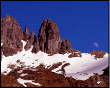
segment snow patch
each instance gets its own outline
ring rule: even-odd
[[[100,84],[101,82],[102,81],[98,81],[97,84]]]
[[[1,47],[3,44],[4,43],[1,43]]]
[[[98,73],[99,75],[103,74],[104,71],[101,71],[106,68],[107,68],[108,64],[108,54],[104,55],[104,58],[96,59],[98,60],[94,59],[94,57],[89,54],[86,54],[82,53],[82,58],[77,58],[79,57],[75,58],[73,59],[75,60],[70,60],[70,64],[72,64],[66,67],[65,68],[66,72],[66,76],[70,77],[71,76],[76,79],[79,80],[85,80],[89,78],[89,77],[94,75],[94,73]]]
[[[62,67],[65,63],[65,62],[61,64],[63,65],[59,66],[58,67],[58,68],[52,70],[52,72],[54,72],[58,74],[62,74],[62,71],[60,71]]]
[[[69,63],[70,65],[67,66],[63,69],[65,69],[65,73],[67,77],[73,76],[72,77],[78,80],[85,80],[89,78],[89,77],[94,75],[94,73],[96,73],[100,75],[104,73],[103,72],[102,70],[108,67],[108,53],[105,54],[103,58],[100,58],[96,60],[94,55],[93,55],[86,53],[82,53],[82,57],[76,57],[68,58],[68,56],[72,53],[67,53],[63,55],[61,54],[55,54],[52,56],[47,56],[49,55],[45,53],[40,51],[36,54],[31,52],[31,51],[33,47],[32,45],[31,48],[29,50],[25,51],[24,47],[26,44],[26,42],[22,40],[23,46],[23,50],[12,56],[5,57],[4,54],[1,62],[1,73],[7,74],[13,69],[8,68],[8,65],[11,64],[16,64],[17,67],[21,67],[21,64],[16,62],[18,61],[16,60],[21,60],[19,61],[23,63],[22,66],[24,66],[24,69],[29,68],[35,68],[41,64],[43,63],[47,69],[50,65],[50,68],[53,64],[61,62]],[[51,71],[54,72],[58,74],[62,74],[61,71],[56,72],[62,67],[60,65],[59,67]]]
[[[22,73],[23,71],[24,70],[21,70],[17,71],[17,73]]]
[[[19,76],[23,76],[22,77],[27,75],[29,74],[22,74]]]
[[[28,86],[24,84],[26,83],[30,83],[38,86],[42,86],[38,83],[33,82],[33,80],[26,80],[19,78],[16,80],[25,87],[26,87]]]

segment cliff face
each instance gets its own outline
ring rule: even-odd
[[[17,53],[17,52],[22,50],[23,46],[21,41],[23,38],[23,32],[21,28],[17,22],[16,19],[8,15],[7,14],[4,18],[3,20],[2,18],[1,25],[1,43],[3,43],[2,48],[1,46],[3,54],[3,55],[8,56],[10,56]]]
[[[62,43],[61,39],[58,28],[56,23],[48,19],[45,19],[41,26],[38,36],[39,46],[40,46],[40,50],[45,52],[49,54],[53,54],[58,53],[61,46],[61,41]]]
[[[60,35],[59,30],[56,23],[55,22],[48,19],[45,19],[41,25],[37,38],[35,35],[34,31],[33,30],[30,36],[29,34],[29,30],[25,25],[25,32],[23,32],[21,28],[17,22],[16,19],[8,15],[6,15],[1,21],[1,43],[3,43],[2,49],[3,55],[8,56],[12,55],[17,53],[17,52],[22,50],[23,46],[21,42],[21,40],[23,40],[27,42],[27,44],[25,46],[25,50],[27,50],[31,48],[31,46],[34,46],[32,51],[33,53],[37,53],[38,51],[42,51],[48,54],[52,55],[57,53],[64,54],[68,52],[69,53],[75,52],[75,50],[73,50],[70,42],[68,39],[63,39],[63,42],[61,39]],[[81,54],[80,51],[79,53]],[[71,56],[72,57],[75,55]]]
[[[34,85],[36,83],[39,82],[41,85],[39,86],[46,87],[108,87],[109,80],[108,75],[109,71],[109,67],[107,67],[106,62],[107,58],[105,58],[106,52],[105,52],[101,50],[95,50],[89,53],[85,54],[83,54],[78,50],[73,49],[69,40],[65,39],[61,40],[61,39],[58,27],[56,23],[55,22],[48,19],[45,19],[41,25],[37,38],[35,35],[34,30],[29,36],[29,30],[25,25],[25,29],[24,33],[16,20],[16,19],[8,15],[6,15],[3,19],[1,18],[1,63],[2,61],[1,69],[3,65],[4,73],[1,76],[2,81],[1,84],[2,87],[12,87],[16,86],[19,87],[23,87],[24,85],[19,83],[18,81],[20,81],[17,79],[21,78],[25,80],[34,80],[35,83],[33,84],[32,83],[32,82],[26,84],[25,86],[30,87],[37,87],[40,85]],[[74,78],[65,76],[65,74],[69,72],[68,71],[72,72],[73,68],[75,70],[80,69],[80,67],[88,66],[88,67],[82,68],[80,72],[82,75],[83,68],[86,73],[87,68],[89,68],[89,64],[92,66],[91,64],[92,63],[97,67],[92,67],[89,69],[98,68],[96,69],[99,70],[102,66],[104,72],[105,73],[98,75],[100,74],[95,73],[87,79],[85,80],[78,80]],[[92,62],[87,65],[85,62],[89,63],[86,61],[81,61],[82,59],[86,60],[93,59],[91,60]],[[103,66],[95,64],[99,60],[101,60],[102,65]],[[52,56],[56,54],[61,54],[58,56]],[[19,51],[20,55],[14,55],[18,53]],[[68,69],[64,67],[68,67],[69,66],[71,67]],[[69,53],[68,57],[64,54],[68,54]],[[22,43],[23,40],[26,44]],[[8,73],[9,74],[5,75],[4,74]],[[6,64],[4,61],[7,61]],[[101,66],[99,69],[98,66]],[[27,50],[31,49],[31,51]],[[85,64],[81,64],[84,62]],[[83,75],[85,76],[85,72]],[[76,61],[80,60],[79,62]],[[78,63],[73,62],[75,61]],[[4,62],[6,65],[5,67]],[[39,65],[35,65],[38,64],[39,62]],[[79,75],[79,72],[75,72],[78,73]],[[2,59],[4,59],[6,60],[2,60]],[[86,75],[88,75],[87,72]],[[41,53],[38,52],[43,52]],[[12,56],[10,57],[7,56]],[[104,65],[103,63],[104,60]],[[11,84],[14,83],[13,85]]]

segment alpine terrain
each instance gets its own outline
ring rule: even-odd
[[[35,34],[33,30],[31,34],[29,34],[29,30],[25,25],[25,31],[22,30],[16,19],[8,15],[7,15],[3,18],[1,18],[1,87],[108,87],[109,85],[109,74],[108,57],[108,53],[105,52],[101,50],[95,50],[87,53],[83,53],[79,50],[75,50],[71,45],[70,41],[67,39],[63,39],[62,41],[57,24],[55,22],[48,19],[45,19],[41,25],[38,35],[39,36],[35,36]]]

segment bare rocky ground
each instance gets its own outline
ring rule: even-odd
[[[93,76],[88,79],[84,81],[80,80],[76,80],[76,79],[70,77],[66,77],[63,75],[54,73],[46,69],[42,70],[35,71],[29,70],[25,70],[21,73],[17,73],[17,69],[11,72],[9,73],[11,74],[5,75],[2,74],[1,77],[1,87],[23,87],[23,85],[19,84],[17,81],[18,77],[19,78],[26,80],[34,80],[35,83],[38,83],[42,85],[40,86],[35,85],[28,83],[26,84],[28,88],[29,87],[108,87],[109,82],[108,71],[109,71],[108,68],[106,68],[104,74],[102,75],[93,74],[95,75]],[[23,74],[28,74],[24,76],[22,76],[20,75]],[[101,81],[99,84],[96,82]],[[18,72],[20,70],[19,68]]]

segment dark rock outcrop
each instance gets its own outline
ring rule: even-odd
[[[71,54],[68,56],[69,58],[76,57],[82,57],[82,56],[81,52],[77,50],[73,50]]]
[[[25,32],[23,32],[23,40],[26,41],[28,40],[29,36],[29,31],[27,27],[25,25]]]
[[[68,52],[69,53],[71,53],[73,50],[71,45],[69,41],[70,40],[64,39],[61,44],[61,47],[59,52],[60,54],[64,54]]]
[[[69,58],[76,57],[81,57],[82,56],[80,52],[77,53],[73,52],[71,52],[73,53],[68,56]]]
[[[95,50],[93,51],[88,54],[95,55],[95,58],[103,58],[103,57],[106,53],[104,51],[100,50]]]
[[[3,54],[3,55],[8,56],[12,55],[22,50],[23,45],[21,41],[22,40],[26,41],[27,42],[24,48],[26,49],[24,50],[26,50],[30,49],[33,44],[33,47],[32,52],[35,53],[36,53],[41,50],[42,51],[49,54],[50,55],[56,54],[57,53],[64,54],[68,52],[69,53],[73,53],[74,49],[73,51],[72,47],[69,41],[70,40],[64,39],[62,42],[60,35],[59,30],[56,23],[55,22],[48,19],[45,19],[41,25],[41,27],[39,31],[39,33],[37,39],[33,30],[30,36],[29,35],[29,31],[27,27],[25,25],[25,32],[23,32],[21,28],[17,22],[16,19],[8,15],[7,14],[3,20],[1,17],[1,41],[3,44],[2,48]],[[71,56],[77,56],[72,54]]]
[[[36,37],[35,38],[35,34],[33,30],[31,34],[32,35],[30,35],[28,40],[24,48],[26,50],[30,49],[33,44]]]
[[[32,52],[35,53],[39,52],[40,50],[38,38],[37,37],[33,47]]]
[[[3,51],[3,55],[8,56],[10,56],[18,52],[19,51],[21,51],[23,46],[21,41],[23,38],[23,32],[21,28],[15,18],[12,17],[8,15],[6,15],[1,21],[1,43],[3,43],[2,50]]]
[[[105,70],[104,68],[104,73],[101,75],[95,74],[92,76],[88,78],[90,79],[84,80],[77,80],[71,77],[65,77],[64,75],[58,74],[57,74],[46,69],[44,65],[43,67],[43,64],[39,66],[36,71],[34,71],[27,69],[23,70],[23,72],[21,73],[17,73],[16,70],[18,71],[21,69],[15,68],[17,69],[13,71],[8,74],[9,77],[13,77],[15,79],[22,78],[20,79],[28,80],[32,80],[36,83],[42,84],[41,85],[41,87],[109,87],[109,68],[108,66]],[[52,68],[51,69],[55,68],[56,67],[61,65],[63,63],[57,63],[59,64],[54,64]],[[63,69],[64,67],[70,65],[67,63],[63,65],[62,68]],[[6,81],[6,82],[10,81],[7,79],[3,77],[1,79]],[[21,74],[27,74],[29,75],[22,76],[21,78]],[[4,81],[1,81],[1,85],[4,85]],[[12,84],[11,82],[7,84]],[[9,80],[11,81],[13,82],[13,80]],[[32,83],[31,86],[29,87],[32,87]],[[12,87],[14,87],[13,84]],[[98,83],[99,82],[101,83]]]
[[[12,76],[5,75],[1,74],[1,87],[22,87],[24,86],[20,84],[17,80],[17,79]]]
[[[58,28],[56,23],[48,19],[45,19],[41,26],[38,36],[38,39],[41,52],[42,51],[52,55],[53,54],[58,53],[61,45],[61,39]]]
[[[64,39],[61,44],[61,47],[59,52],[60,54],[71,53],[68,57],[70,58],[75,57],[81,57],[82,56],[80,51],[72,49],[72,47],[68,39]]]
[[[49,54],[50,55],[56,54],[57,53],[64,54],[68,52],[68,53],[72,53],[76,51],[74,50],[73,50],[71,45],[68,39],[63,39],[63,42],[61,39],[60,35],[59,30],[56,23],[48,19],[45,19],[41,25],[41,27],[39,31],[38,38],[37,36],[36,41],[32,50],[33,53],[36,53],[41,50],[42,51]],[[69,57],[71,57],[75,56],[75,57],[78,56],[81,56],[81,52],[80,52],[78,53],[77,54],[77,55],[75,54],[74,56],[73,54]]]

